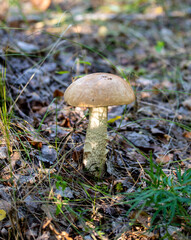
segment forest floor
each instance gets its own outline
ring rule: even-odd
[[[1,75],[0,84],[1,115],[0,157],[0,239],[34,239],[38,240],[53,239],[79,240],[112,239],[124,240],[131,239],[191,239],[191,170],[191,28],[191,15],[188,6],[182,4],[173,6],[124,4],[125,1],[112,1],[109,6],[107,1],[102,1],[102,5],[92,6],[89,1],[55,1],[45,13],[35,10],[27,0],[19,4],[17,0],[1,18],[0,35],[1,39],[0,58]],[[96,72],[112,73],[127,78],[130,82],[136,94],[136,101],[128,106],[110,106],[108,114],[108,152],[105,173],[101,178],[95,178],[82,168],[83,148],[88,121],[88,109],[69,106],[64,102],[64,92],[71,83],[82,75]]]

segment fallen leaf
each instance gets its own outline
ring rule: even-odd
[[[114,123],[116,120],[121,119],[121,116],[117,116],[114,118],[112,118],[108,120],[108,123]]]
[[[70,120],[70,119],[66,117],[67,118],[63,119],[61,123],[58,124],[62,127],[69,128],[71,127]]]
[[[37,137],[29,136],[27,136],[27,139],[30,144],[37,149],[41,149],[42,148],[42,144],[43,144],[42,140]]]
[[[0,209],[0,221],[2,221],[6,216],[6,211],[2,209]]]
[[[186,132],[183,133],[183,137],[190,139],[191,139],[191,132],[186,131]]]
[[[166,164],[173,160],[173,156],[175,156],[173,154],[170,154],[166,155],[159,155],[156,160],[157,163],[160,164]]]
[[[164,135],[164,132],[159,129],[155,127],[152,127],[151,129],[151,133],[157,135]]]
[[[144,151],[147,151],[154,150],[153,145],[150,143],[154,141],[152,137],[148,135],[141,133],[134,132],[130,132],[130,133],[125,134],[125,136],[129,142],[130,142],[137,147]]]
[[[53,96],[54,98],[59,97],[63,97],[64,95],[65,94],[61,91],[57,89],[56,89],[53,94]]]
[[[33,44],[27,43],[22,41],[18,41],[17,44],[20,49],[25,52],[28,53],[34,52],[39,50],[38,46],[37,46]]]

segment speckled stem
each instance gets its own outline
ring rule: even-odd
[[[86,137],[84,149],[84,158],[83,162],[86,169],[96,176],[100,177],[102,173],[103,173],[106,160],[107,149],[106,148],[108,139],[107,136],[107,114],[108,108],[106,107],[99,107],[95,108],[90,108],[89,113],[89,123],[86,135]]]

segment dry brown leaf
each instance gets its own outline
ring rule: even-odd
[[[191,139],[191,132],[186,131],[186,132],[183,133],[183,137],[190,139]]]
[[[42,147],[43,142],[42,139],[41,139],[37,137],[31,136],[27,136],[27,139],[31,145],[35,147],[37,149],[41,149]]]
[[[173,156],[175,156],[173,154],[170,154],[166,155],[159,155],[156,160],[157,163],[160,164],[166,164],[173,160]]]
[[[61,123],[58,124],[62,127],[68,128],[71,128],[70,119],[68,118],[64,118],[66,119],[63,119]]]
[[[56,89],[53,94],[53,96],[54,98],[59,97],[63,97],[64,95],[64,93],[58,89]]]

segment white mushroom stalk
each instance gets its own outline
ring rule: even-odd
[[[73,106],[86,107],[90,108],[89,117],[89,121],[84,148],[84,152],[83,163],[85,168],[91,173],[98,177],[100,177],[104,172],[104,167],[106,162],[107,148],[107,116],[108,106],[128,104],[134,101],[135,97],[134,93],[129,83],[120,77],[112,74],[104,73],[93,73],[85,76],[77,80],[70,85],[66,90],[64,96],[65,101],[69,104]]]
[[[107,148],[106,150],[108,140],[107,133],[107,116],[108,108],[106,107],[99,107],[95,108],[90,108],[89,111],[89,123],[86,135],[86,138],[84,148],[84,161],[83,161],[85,168],[97,176],[101,176],[104,171],[105,161],[106,163]]]

